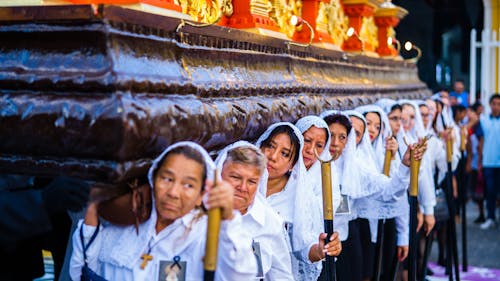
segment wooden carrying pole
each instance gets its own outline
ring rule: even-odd
[[[392,152],[391,150],[386,150],[385,154],[383,170],[383,174],[389,177],[390,175],[390,170],[392,158],[393,157]]]
[[[221,220],[221,212],[222,212],[220,208],[215,208],[208,210],[208,223],[206,241],[206,245],[204,261],[204,281],[213,281],[215,276],[217,260],[218,248],[219,236]],[[214,175],[214,183],[213,188],[216,188],[218,173],[216,169]]]
[[[466,161],[465,156],[466,144],[467,132],[462,129],[461,132],[461,138],[460,149],[461,153],[460,178],[461,176],[460,185],[460,189],[461,197],[460,195],[461,202],[461,206],[462,214],[461,212],[462,238],[462,268],[463,272],[467,272],[468,270],[467,241],[467,229],[466,224],[467,226],[466,205],[467,197],[465,171],[465,167]]]
[[[324,228],[326,234],[327,232],[327,236],[325,240],[325,244],[329,243],[331,236],[334,233],[333,226],[334,211],[332,199],[332,186],[331,163],[333,158],[327,161],[322,160],[315,149],[315,154],[318,159],[321,163],[321,167],[323,206]],[[327,255],[325,257],[325,261],[323,264],[324,268],[324,272],[326,275],[326,280],[331,281],[335,281],[336,279],[335,257]]]
[[[418,192],[418,183],[419,165],[419,161],[415,160],[414,150],[411,150],[410,153],[411,162],[410,163],[410,190],[409,194],[410,210],[410,226],[409,257],[408,280],[412,281],[416,281],[417,275],[417,251],[418,243],[416,235],[417,229],[417,212],[418,204],[417,200]]]
[[[454,264],[455,276],[455,280],[459,281],[460,279],[459,273],[457,240],[455,220],[455,210],[453,202],[452,171],[453,143],[451,136],[452,132],[451,129],[448,129],[448,137],[446,141],[447,163],[447,170],[446,195],[449,214],[448,226],[447,261],[447,267],[449,274],[449,281],[453,280],[452,264]]]
[[[378,219],[377,235],[376,250],[375,271],[374,273],[375,281],[379,281],[381,277],[382,262],[384,243],[385,219]],[[390,168],[393,155],[391,150],[386,150],[385,155],[383,169],[383,175],[390,177]],[[392,276],[392,273],[384,273],[388,276]],[[393,262],[391,261],[384,261],[387,262]]]

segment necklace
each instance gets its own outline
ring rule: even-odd
[[[144,270],[147,265],[149,261],[153,260],[153,256],[151,255],[151,251],[153,247],[154,247],[160,242],[171,235],[173,231],[175,231],[176,227],[172,227],[167,234],[151,245],[151,243],[154,239],[154,235],[153,238],[152,236],[148,243],[148,248],[147,252],[142,254],[141,257],[142,261],[143,260],[140,266],[140,268]]]

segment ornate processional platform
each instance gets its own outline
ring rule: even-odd
[[[5,172],[48,176],[62,173],[104,183],[118,184],[145,173],[152,158],[168,145],[179,140],[193,140],[213,151],[239,139],[253,140],[272,123],[279,121],[292,121],[309,114],[318,114],[327,109],[346,109],[382,98],[417,98],[429,94],[428,87],[418,79],[415,62],[401,60],[391,40],[395,40],[394,27],[406,12],[388,2],[353,0],[272,0],[240,0],[226,1],[189,0],[171,1],[164,0],[70,1],[8,1],[0,4],[0,75],[0,169]]]

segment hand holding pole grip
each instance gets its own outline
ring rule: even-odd
[[[334,158],[327,160],[326,161],[320,158],[315,148],[314,153],[317,158],[321,163],[322,190],[323,202],[324,229],[327,236],[325,240],[325,245],[328,244],[333,233],[333,225],[334,211],[332,199],[332,186],[331,163]],[[326,262],[324,263],[327,280],[336,280],[335,265],[335,257],[326,255]]]

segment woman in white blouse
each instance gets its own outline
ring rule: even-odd
[[[347,219],[349,236],[343,245],[344,249],[338,260],[338,278],[344,280],[353,280],[357,281],[363,279],[363,272],[369,274],[372,267],[370,263],[363,263],[363,252],[360,234],[360,225],[357,219],[358,199],[369,196],[381,196],[385,201],[393,198],[406,188],[409,182],[409,149],[404,156],[404,165],[400,165],[394,177],[388,178],[376,170],[373,152],[366,127],[366,120],[358,111],[348,111],[341,113],[334,111],[327,111],[321,115],[329,126],[332,137],[330,151],[338,163],[341,187],[341,194],[348,196],[350,203],[351,214],[347,216],[339,216],[338,222],[342,217]],[[415,151],[416,157],[420,159],[424,149]],[[369,227],[365,227],[367,232],[371,232]],[[353,267],[361,270],[348,270]]]
[[[381,260],[380,277],[381,280],[390,280],[394,275],[396,260],[404,260],[408,252],[408,245],[409,225],[407,224],[396,226],[396,218],[405,216],[409,216],[409,205],[406,190],[401,190],[399,195],[393,197],[401,197],[398,199],[385,200],[376,196],[367,197],[360,199],[359,203],[364,208],[358,208],[358,212],[359,217],[368,219],[373,226],[378,219],[377,240],[378,245],[382,242],[383,247],[379,253],[375,252],[375,267],[378,256]],[[382,174],[386,151],[390,149],[392,157],[389,175],[394,176],[401,163],[400,157],[398,153],[398,144],[395,136],[398,134],[398,130],[392,130],[389,120],[385,112],[381,107],[374,105],[366,105],[354,109],[364,115],[367,121],[367,128],[375,154],[377,167],[378,171]],[[381,228],[385,231],[380,233]]]
[[[330,131],[325,121],[319,117],[310,115],[299,119],[295,125],[303,135],[304,141],[304,147],[301,152],[307,172],[306,173],[309,183],[313,189],[317,200],[316,205],[311,206],[316,208],[322,219],[323,213],[323,204],[322,183],[321,164],[316,156],[316,152],[322,160],[328,160],[332,158],[328,148],[330,144]],[[332,202],[333,210],[337,209],[340,203],[341,198],[340,193],[337,168],[334,162],[331,163]],[[325,269],[321,271],[321,276],[317,270],[319,267],[310,266],[306,264],[303,269],[310,273],[310,280],[328,280]],[[339,234],[337,230],[332,235],[335,239],[339,239]],[[320,278],[318,279],[319,274]]]
[[[340,241],[333,236],[334,240],[325,245],[324,241],[326,234],[322,232],[322,219],[317,208],[312,208],[317,202],[313,189],[306,179],[306,170],[301,153],[304,143],[302,134],[293,124],[286,122],[280,122],[270,126],[258,140],[256,145],[261,149],[267,159],[268,180],[266,194],[266,200],[271,206],[284,220],[292,262],[292,271],[296,280],[313,280],[318,277],[310,277],[313,273],[309,270],[313,266],[317,267],[316,276],[321,270],[321,261],[326,255],[337,256],[341,250]]]
[[[257,278],[265,280],[293,280],[290,256],[284,236],[284,222],[267,203],[263,194],[258,192],[259,186],[267,184],[266,158],[257,147],[245,141],[239,141],[228,146],[220,152],[216,160],[216,164],[223,180],[229,183],[234,189],[234,209],[240,211],[242,215],[242,229],[252,237],[254,254],[256,257],[258,268]]]
[[[217,188],[213,188],[213,182],[207,179],[213,175],[214,164],[203,147],[191,142],[180,142],[167,148],[154,162],[148,173],[149,182],[153,189],[153,206],[150,218],[140,225],[137,234],[134,226],[122,227],[109,224],[100,224],[97,212],[97,203],[91,203],[87,210],[84,220],[80,222],[73,238],[73,252],[70,264],[70,275],[73,280],[79,280],[85,262],[91,270],[108,280],[164,280],[172,274],[172,270],[178,271],[177,277],[187,280],[200,280],[204,277],[202,260],[204,256],[207,218],[201,207],[202,197],[206,196],[204,203],[206,208],[222,208],[222,220],[219,241],[219,252],[215,280],[254,280],[256,273],[256,263],[252,254],[251,239],[241,228],[241,216],[238,211],[233,211],[233,189],[229,184],[221,180],[217,182]],[[86,247],[86,258],[84,261],[84,250],[79,232]]]

